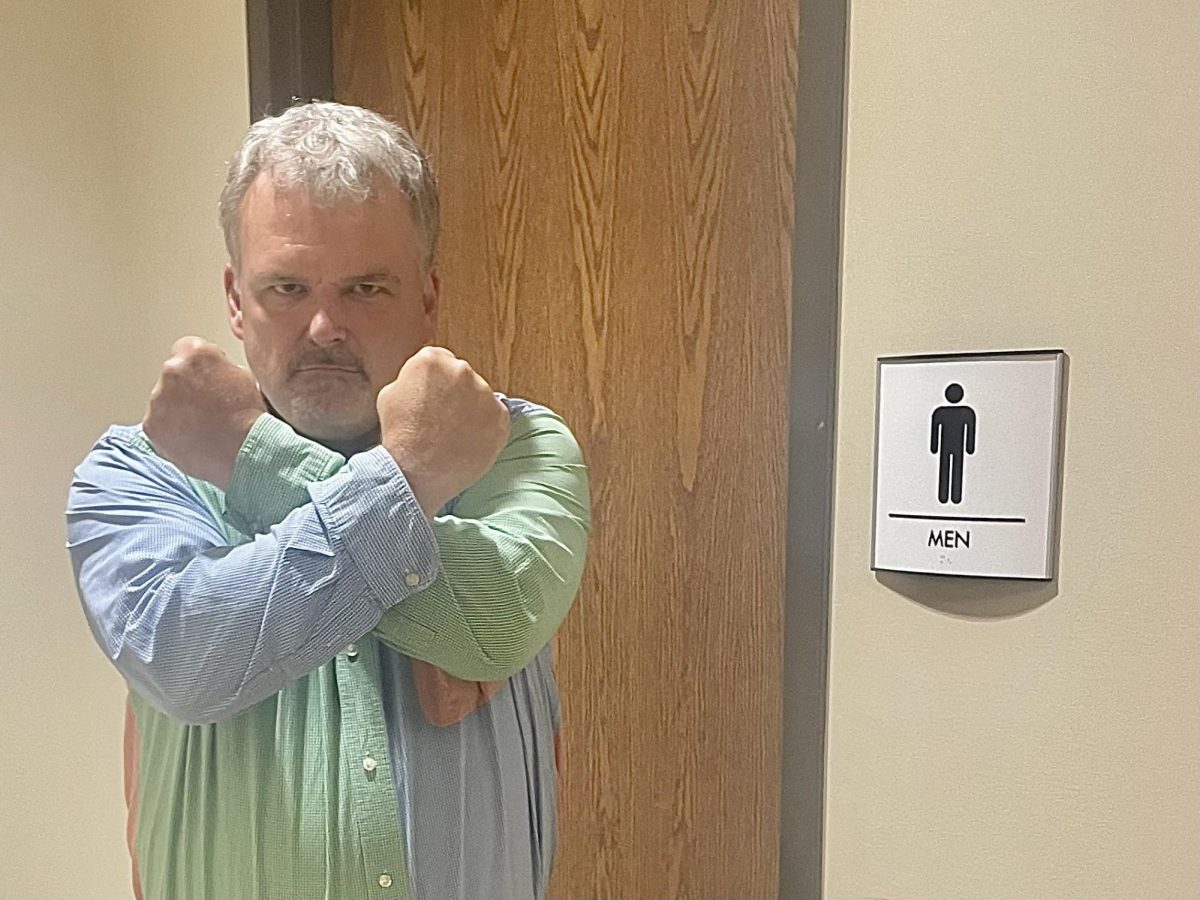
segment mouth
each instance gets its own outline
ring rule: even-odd
[[[359,375],[362,372],[356,368],[333,366],[319,365],[317,366],[309,366],[303,367],[297,370],[297,374],[308,372],[327,372]]]

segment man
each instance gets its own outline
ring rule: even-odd
[[[440,281],[434,263],[439,211],[432,175],[404,131],[373,112],[316,102],[253,125],[231,166],[220,209],[230,261],[224,274],[231,328],[245,346],[249,373],[198,337],[178,341],[158,380],[141,426],[111,427],[77,469],[68,502],[68,544],[82,601],[96,639],[130,684],[126,739],[129,830],[136,892],[149,898],[487,898],[544,897],[556,843],[555,737],[560,710],[547,647],[579,586],[588,528],[587,476],[576,443],[558,416],[528,402],[498,398],[467,363],[433,346]]]

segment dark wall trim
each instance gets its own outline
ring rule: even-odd
[[[276,114],[292,105],[295,100],[333,99],[332,18],[331,0],[246,0],[251,121],[255,121],[269,114]]]
[[[785,900],[818,900],[822,899],[825,811],[825,757],[836,418],[846,66],[849,0],[800,0],[799,78],[795,130],[796,165],[793,246],[793,295],[787,570],[784,624],[782,794],[780,840],[780,899]]]

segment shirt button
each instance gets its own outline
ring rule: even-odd
[[[353,659],[357,657],[359,651],[356,643],[350,643],[345,649],[345,653],[348,658]]]
[[[366,772],[373,772],[377,767],[377,762],[372,756],[366,756],[363,761],[363,767]]]
[[[406,582],[408,586],[415,587],[420,583],[421,579],[420,575],[414,572],[411,572],[406,575]]]
[[[382,873],[378,879],[378,883],[381,888],[389,888],[392,886],[393,880],[389,873]]]

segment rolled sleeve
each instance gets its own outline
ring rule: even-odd
[[[337,476],[309,485],[308,492],[331,538],[335,551],[344,552],[354,560],[373,593],[382,600],[385,610],[428,587],[437,579],[440,569],[438,545],[433,531],[403,473],[385,447],[377,447],[356,455]]]

